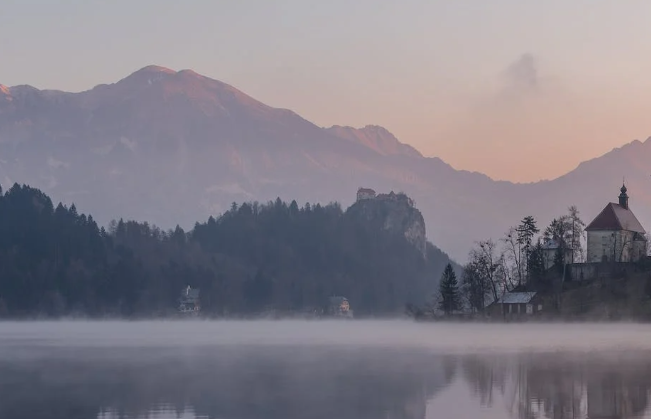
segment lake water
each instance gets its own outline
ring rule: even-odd
[[[651,418],[649,395],[651,383],[651,326],[630,324],[496,325],[464,324],[419,324],[407,321],[281,321],[217,322],[191,321],[149,322],[69,322],[0,323],[0,419],[150,418],[289,419],[323,419],[524,418]]]

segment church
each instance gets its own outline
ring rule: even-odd
[[[629,207],[629,199],[626,186],[622,185],[620,192],[618,203],[609,203],[586,228],[587,236],[587,263],[606,262],[635,262],[647,256],[647,239],[645,230]]]

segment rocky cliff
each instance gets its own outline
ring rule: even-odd
[[[374,227],[383,229],[392,233],[402,235],[422,253],[425,258],[427,255],[426,227],[424,219],[420,211],[414,207],[413,201],[406,194],[390,192],[389,194],[380,194],[373,198],[367,199],[360,199],[354,204],[348,208],[347,213],[365,220]]]

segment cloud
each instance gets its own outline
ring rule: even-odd
[[[450,159],[453,166],[480,171],[496,179],[505,179],[525,181],[558,176],[571,168],[563,165],[570,161],[570,157],[558,156],[560,149],[576,153],[572,140],[576,134],[576,122],[581,110],[572,90],[561,77],[550,73],[532,53],[524,52],[503,64],[486,90],[469,103],[467,112],[458,116],[445,134],[450,148],[458,156],[456,161]],[[556,163],[550,167],[549,161]]]
[[[486,116],[504,112],[510,115],[514,112],[519,113],[525,112],[532,107],[546,106],[545,102],[559,97],[565,94],[564,90],[555,77],[543,76],[537,58],[532,54],[527,52],[521,54],[513,61],[506,64],[498,74],[492,92],[479,99],[473,108],[475,112]]]
[[[542,69],[536,56],[527,52],[521,54],[513,61],[507,64],[499,74],[495,90],[479,102],[483,112],[491,112],[495,110],[511,112],[547,111],[547,107],[552,106],[565,105],[570,100],[571,92],[561,78],[547,73]]]
[[[506,87],[522,89],[536,89],[540,84],[540,80],[537,62],[534,56],[530,53],[524,53],[515,61],[509,65],[507,67],[504,72]]]

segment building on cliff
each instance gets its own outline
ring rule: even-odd
[[[362,188],[360,187],[357,192],[357,201],[359,201],[367,199],[374,199],[376,196],[376,192],[372,189],[366,188]]]
[[[620,188],[619,203],[609,203],[586,228],[587,236],[587,263],[606,262],[635,262],[647,256],[647,239],[645,230],[629,207],[629,199],[626,186],[624,185]]]

